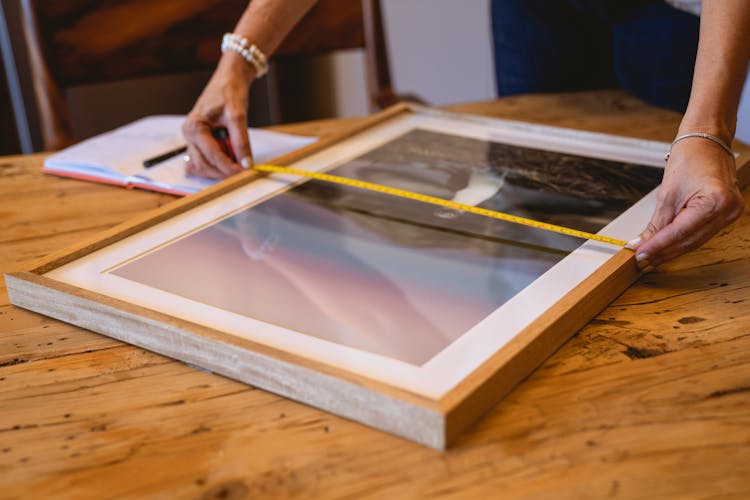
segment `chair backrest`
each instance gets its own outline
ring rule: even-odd
[[[15,127],[12,103],[10,97],[5,74],[0,71],[0,155],[16,154],[20,152],[20,145]]]
[[[73,2],[54,0],[18,0],[16,9],[23,28],[14,38],[22,37],[27,46],[28,72],[26,79],[24,100],[33,100],[26,107],[28,125],[38,124],[34,149],[56,149],[74,142],[69,111],[63,90],[73,86],[141,77],[209,70],[215,66],[219,56],[218,46],[222,33],[231,30],[247,5],[247,0],[112,0],[80,0]],[[379,0],[319,0],[279,48],[276,58],[285,58],[317,54],[352,48],[364,48],[369,94],[376,107],[393,103],[380,11]],[[6,30],[14,31],[12,20],[6,17]]]

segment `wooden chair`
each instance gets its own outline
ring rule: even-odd
[[[8,89],[6,78],[4,73],[0,72],[0,155],[16,154],[20,152],[20,147],[14,122],[13,108]]]
[[[211,70],[220,56],[218,48],[222,34],[232,29],[247,4],[247,0],[128,0],[62,2],[57,0],[15,0],[4,3],[5,30],[12,43],[3,49],[15,57],[15,67],[6,66],[10,86],[23,95],[22,117],[16,112],[19,135],[24,136],[24,151],[57,149],[75,142],[67,101],[63,98],[65,89],[73,86],[141,77]],[[379,0],[319,0],[288,37],[277,52],[275,59],[294,58],[353,48],[364,48],[368,89],[373,108],[382,108],[397,100],[392,91]]]

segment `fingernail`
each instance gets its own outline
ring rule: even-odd
[[[641,252],[642,253],[637,253],[635,257],[637,266],[642,272],[649,272],[654,269],[649,262],[649,255],[645,253]]]
[[[638,236],[627,243],[625,247],[626,248],[633,250],[639,245],[641,241],[641,237],[639,236]]]
[[[251,157],[243,157],[240,161],[240,165],[245,169],[249,169],[253,166],[252,159]]]

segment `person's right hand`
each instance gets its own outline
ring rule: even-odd
[[[228,177],[252,166],[252,156],[247,128],[248,96],[250,85],[255,75],[253,70],[242,57],[235,53],[227,52],[223,56],[209,82],[201,94],[182,127],[183,134],[187,142],[186,169],[188,174],[213,179],[218,179]],[[212,135],[212,129],[224,126],[228,131],[236,161],[227,156],[217,141]]]
[[[627,245],[636,252],[636,259],[640,268],[647,271],[680,255],[699,247],[722,229],[737,219],[743,211],[745,203],[738,185],[734,158],[715,144],[705,139],[691,138],[674,145],[665,169],[664,178],[658,192],[656,209],[647,227],[636,240]]]

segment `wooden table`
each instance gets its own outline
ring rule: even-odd
[[[143,496],[221,498],[288,497],[338,497],[583,498],[705,497],[711,495],[750,496],[750,217],[745,213],[732,230],[724,231],[703,248],[641,278],[476,425],[448,452],[435,451],[104,337],[9,305],[4,287],[0,292],[0,497],[88,497]],[[0,157],[0,271],[22,270],[28,262],[173,199],[169,196],[41,175],[43,155]],[[614,92],[522,97],[455,107],[459,110],[661,140],[673,138],[679,117]],[[356,119],[285,126],[285,131],[325,135],[354,123]]]

